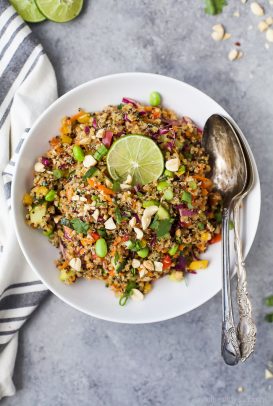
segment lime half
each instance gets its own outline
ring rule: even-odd
[[[35,0],[10,0],[10,2],[16,10],[21,17],[27,22],[32,22],[32,23],[44,21],[46,19],[44,15],[40,12],[35,2]]]
[[[83,0],[36,0],[37,5],[42,14],[43,14],[50,20],[61,23],[69,21],[73,19],[78,16],[81,11],[83,4]]]
[[[121,138],[113,144],[107,155],[107,165],[109,173],[113,179],[120,179],[124,180],[130,173],[133,179],[133,185],[139,184],[144,185],[158,179],[162,173],[164,168],[164,161],[162,153],[160,149],[155,142],[146,136],[138,135],[129,135]]]

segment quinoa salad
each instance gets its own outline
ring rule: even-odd
[[[163,107],[160,94],[154,91],[150,96],[150,105],[145,105],[129,98],[123,98],[119,105],[111,105],[98,112],[88,112],[80,108],[75,115],[62,118],[59,134],[49,141],[49,150],[35,162],[33,185],[23,198],[23,203],[26,209],[26,221],[29,226],[41,230],[50,243],[59,249],[60,255],[56,262],[58,276],[65,284],[73,284],[80,278],[101,280],[117,294],[120,304],[124,306],[129,298],[141,300],[150,292],[155,281],[166,275],[174,282],[184,281],[188,275],[207,268],[208,261],[199,257],[211,244],[221,240],[221,195],[214,190],[210,177],[209,158],[201,146],[202,132],[189,117],[179,117],[172,111]]]

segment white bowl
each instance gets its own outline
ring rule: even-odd
[[[124,307],[119,306],[118,300],[110,289],[106,289],[102,281],[92,281],[82,280],[69,287],[60,281],[53,261],[58,257],[58,250],[53,247],[42,234],[30,228],[25,224],[22,197],[32,184],[32,177],[33,165],[37,157],[43,154],[49,147],[48,140],[58,133],[61,118],[66,115],[72,115],[80,107],[90,111],[98,111],[110,104],[119,104],[124,96],[132,98],[144,103],[149,103],[149,94],[156,89],[162,96],[164,106],[172,109],[180,115],[186,115],[190,117],[202,128],[207,118],[214,113],[229,115],[222,107],[205,94],[189,85],[174,79],[154,74],[138,73],[123,73],[104,77],[90,81],[72,90],[60,98],[45,111],[33,126],[21,150],[12,187],[12,206],[17,237],[25,257],[33,269],[50,290],[67,303],[79,310],[93,316],[106,320],[124,323],[146,323],[160,321],[181,315],[200,306],[221,290],[221,244],[212,245],[204,255],[210,262],[209,268],[189,276],[187,285],[183,283],[174,283],[165,278],[156,282],[152,291],[143,302],[135,302],[131,301]],[[256,175],[255,185],[245,202],[243,237],[246,256],[253,242],[258,224],[260,209],[260,186],[258,173],[255,165]]]

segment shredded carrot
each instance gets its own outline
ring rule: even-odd
[[[112,199],[111,199],[110,195],[114,195],[115,193],[110,189],[101,184],[96,182],[92,179],[88,179],[88,181],[89,185],[99,190],[103,193],[104,199],[108,201],[110,203],[112,203]]]
[[[194,178],[202,182],[202,183],[201,187],[205,189],[211,189],[211,188],[213,184],[211,180],[205,177],[203,177],[199,175],[194,175],[193,178]]]
[[[70,117],[70,119],[72,123],[78,119],[80,117],[85,114],[86,114],[85,112],[81,111],[79,112],[74,115]]]
[[[51,139],[50,142],[50,143],[53,148],[60,145],[60,139],[59,137],[55,137]]]
[[[149,112],[152,111],[153,107],[151,106],[146,106],[145,105],[144,110]]]
[[[66,192],[66,196],[69,201],[70,201],[73,195],[73,189],[71,188],[67,188],[65,194]]]
[[[221,233],[217,234],[215,234],[213,238],[209,241],[210,244],[214,244],[220,242],[221,240]]]
[[[113,195],[116,193],[112,192],[114,191],[108,188],[103,185],[99,184],[97,184],[97,188],[103,192],[104,194],[109,195]]]
[[[59,264],[59,269],[64,269],[69,265],[68,261],[64,261],[60,266]]]
[[[85,248],[85,246],[92,245],[94,241],[94,239],[92,238],[83,238],[81,239],[81,243]]]
[[[82,255],[86,252],[85,248],[84,247],[79,250],[79,254]]]

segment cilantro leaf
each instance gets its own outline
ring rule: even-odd
[[[205,12],[210,15],[214,15],[219,14],[223,11],[223,7],[227,5],[227,1],[225,0],[205,0]]]
[[[77,218],[71,220],[71,224],[73,228],[77,233],[81,233],[85,235],[87,235],[87,231],[88,231],[90,227],[88,223],[84,222]]]
[[[157,237],[160,238],[169,233],[170,230],[172,225],[173,220],[171,219],[166,219],[158,221],[158,225],[156,231]]]

